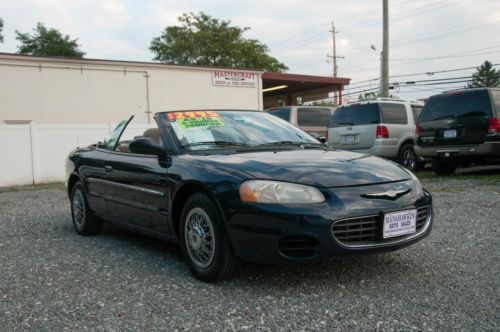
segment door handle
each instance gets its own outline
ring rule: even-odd
[[[105,166],[104,169],[106,173],[110,173],[113,169],[113,167],[111,166]]]

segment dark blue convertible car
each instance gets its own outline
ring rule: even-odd
[[[67,158],[67,185],[74,226],[79,235],[99,234],[104,222],[116,223],[132,230],[179,243],[192,273],[201,280],[214,281],[229,277],[235,272],[239,260],[269,263],[305,262],[332,256],[386,252],[402,248],[420,240],[430,233],[432,222],[432,198],[412,173],[393,162],[367,155],[331,149],[291,124],[271,115],[258,111],[222,110],[201,110],[156,113],[156,126],[137,133],[128,125],[133,118],[121,122],[105,142],[74,150]]]

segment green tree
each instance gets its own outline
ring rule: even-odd
[[[486,61],[479,67],[478,67],[476,72],[472,76],[472,81],[466,85],[467,88],[484,87],[495,87],[500,86],[500,70],[496,70],[493,66],[491,62]]]
[[[359,101],[374,100],[375,100],[380,97],[380,93],[378,92],[367,92],[365,93],[359,94],[358,99]],[[392,99],[396,100],[400,98],[399,97],[395,95],[389,95],[389,98]]]
[[[271,71],[283,71],[288,69],[285,65],[273,57],[267,54],[269,50],[266,45],[254,39],[243,38],[243,33],[251,28],[233,26],[229,20],[220,20],[203,13],[196,14],[192,13],[186,13],[177,18],[181,26],[167,26],[159,37],[153,38],[149,49],[155,54],[153,60],[166,63],[183,64],[192,64],[212,66],[239,67],[256,68]]]
[[[3,20],[4,19],[0,18],[0,43],[3,43],[4,39],[3,32]]]
[[[81,58],[86,54],[79,49],[78,39],[71,39],[69,35],[64,35],[56,29],[47,29],[42,23],[38,23],[36,27],[33,34],[16,32],[16,40],[20,41],[21,45],[18,46],[18,53],[21,54],[37,55],[58,56]]]

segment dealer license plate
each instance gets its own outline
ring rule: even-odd
[[[344,143],[354,143],[355,141],[355,135],[348,135],[344,136]]]
[[[417,212],[416,208],[411,210],[408,210],[390,213],[385,214],[383,222],[383,239],[404,235],[411,234],[416,232],[416,224]]]
[[[445,130],[443,135],[445,139],[446,138],[456,138],[457,136],[457,131],[455,130]]]

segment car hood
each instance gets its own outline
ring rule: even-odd
[[[347,151],[310,149],[311,150],[293,150],[263,151],[225,155],[198,156],[201,158],[208,158],[219,166],[240,170],[257,179],[274,180],[292,182],[321,187],[339,187],[365,185],[406,180],[410,179],[410,174],[395,163],[377,157]]]

